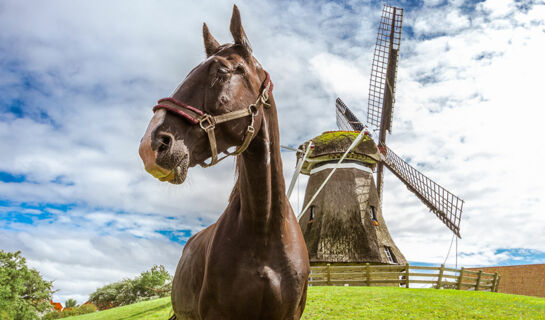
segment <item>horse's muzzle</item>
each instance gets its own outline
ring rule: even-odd
[[[144,164],[146,171],[156,178],[162,181],[166,181],[175,184],[180,184],[184,182],[187,174],[189,163],[189,153],[187,148],[182,140],[176,140],[172,134],[164,132],[156,132],[157,127],[162,123],[166,112],[162,111],[157,111],[153,118],[139,146],[139,154]]]

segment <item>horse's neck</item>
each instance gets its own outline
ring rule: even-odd
[[[278,123],[275,102],[271,99],[272,105],[269,110],[264,110],[265,113],[261,127],[257,134],[248,148],[241,156],[238,163],[239,167],[238,189],[240,196],[240,218],[251,227],[267,232],[271,228],[280,227],[285,216],[287,198],[285,194],[285,185],[283,177],[282,162],[280,152]]]

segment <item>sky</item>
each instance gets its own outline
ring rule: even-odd
[[[157,99],[169,96],[190,70],[205,58],[201,29],[204,21],[220,43],[232,42],[229,27],[233,1],[31,1],[1,0],[0,11],[0,250],[21,250],[29,265],[54,282],[56,302],[75,297],[82,304],[97,287],[135,275],[160,263],[173,273],[187,238],[215,221],[224,210],[235,179],[233,158],[210,168],[191,168],[184,185],[163,184],[145,172],[137,150]],[[405,8],[392,132],[387,141],[390,148],[423,173],[465,200],[460,239],[447,258],[447,264],[460,267],[545,263],[544,149],[542,84],[545,67],[542,56],[545,51],[545,1],[427,1],[392,1],[388,4]],[[382,1],[285,1],[245,0],[237,2],[254,55],[271,75],[279,116],[281,144],[295,147],[326,130],[336,130],[334,102],[340,96],[359,118],[365,121],[371,62]],[[409,262],[439,265],[445,261],[453,234],[392,174],[386,171],[382,212],[394,240]],[[303,175],[290,199],[295,211],[301,210],[307,179]],[[295,168],[295,153],[283,150],[284,174],[289,182]]]

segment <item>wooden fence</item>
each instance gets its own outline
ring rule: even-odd
[[[439,267],[425,266],[397,265],[370,265],[370,264],[346,266],[333,266],[328,264],[323,266],[312,266],[309,278],[309,285],[314,286],[388,286],[402,286],[408,288],[410,284],[430,285],[434,288],[465,290],[486,291],[497,292],[500,279],[497,273],[485,273],[481,271],[475,271],[467,270],[463,268],[459,269],[447,268],[443,265]]]

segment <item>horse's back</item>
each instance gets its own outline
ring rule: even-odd
[[[197,307],[203,280],[206,260],[205,256],[207,247],[211,236],[214,230],[216,224],[213,224],[199,232],[190,238],[184,247],[182,255],[180,259],[173,279],[171,300],[173,309],[178,319],[198,319],[196,305]]]

